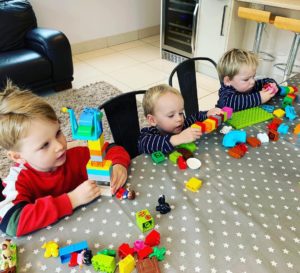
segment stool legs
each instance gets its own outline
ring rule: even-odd
[[[274,56],[265,52],[260,51],[260,46],[262,38],[263,31],[265,24],[264,22],[257,22],[257,25],[255,37],[253,48],[253,52],[259,56],[260,55],[261,55],[261,59],[267,61],[274,61]],[[264,56],[266,57],[263,57]]]
[[[294,64],[296,58],[300,43],[300,35],[299,33],[295,33],[294,39],[292,45],[289,55],[285,70],[284,71],[284,80],[285,80],[291,75]]]

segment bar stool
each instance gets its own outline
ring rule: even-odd
[[[273,19],[271,16],[271,12],[251,8],[239,7],[238,10],[238,16],[245,19],[250,20],[256,21],[257,23],[255,38],[253,48],[253,52],[260,56],[261,59],[267,61],[274,61],[275,57],[270,54],[266,52],[260,51],[260,46],[262,38],[263,30],[265,26],[266,23],[273,23]]]
[[[295,65],[294,64],[296,58],[300,43],[300,20],[298,19],[289,18],[278,16],[276,16],[274,22],[274,26],[280,29],[287,30],[291,31],[295,33],[293,41],[286,64],[284,63],[278,63],[274,65],[276,67],[282,70],[284,70],[284,80],[286,80],[291,74],[294,66],[295,67],[300,67]]]

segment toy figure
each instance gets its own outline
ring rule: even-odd
[[[93,257],[92,252],[90,249],[86,249],[82,251],[83,257],[83,264],[90,265],[91,265],[91,261],[92,257]]]
[[[54,257],[58,257],[59,253],[59,247],[57,243],[53,241],[49,241],[49,242],[44,243],[42,247],[43,248],[45,249],[44,257],[47,258],[52,257],[50,256]]]
[[[122,187],[116,192],[115,196],[117,196],[115,197],[121,200],[126,199],[132,200],[135,199],[135,191],[130,189],[129,186],[126,190],[124,187]]]
[[[13,273],[16,272],[16,245],[11,243],[11,241],[10,239],[6,239],[1,245],[1,252],[0,259],[1,257],[0,264],[0,268],[1,272]]]
[[[159,204],[160,205],[156,206],[156,211],[158,211],[162,214],[165,214],[171,211],[170,205],[169,204],[165,202],[165,195],[161,195],[163,196],[160,196],[158,200]]]

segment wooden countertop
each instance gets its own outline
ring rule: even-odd
[[[246,2],[254,4],[259,4],[271,6],[276,7],[289,9],[296,10],[300,10],[300,0],[283,0],[285,1],[279,0],[237,0],[241,2]]]

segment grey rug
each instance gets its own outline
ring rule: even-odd
[[[60,120],[62,125],[61,127],[68,140],[72,140],[69,118],[69,115],[61,112],[61,107],[69,107],[73,108],[77,117],[85,107],[99,107],[103,103],[109,99],[118,95],[122,92],[115,87],[105,82],[99,82],[77,89],[71,89],[64,91],[59,92],[48,96],[45,96],[45,100],[52,105],[56,112]],[[11,162],[7,159],[5,151],[0,147],[0,177],[2,178],[7,176]],[[103,119],[103,124],[105,140],[109,141],[113,141],[105,115]],[[142,116],[142,110],[140,102],[138,105],[140,119],[142,124],[145,124],[145,121]]]

